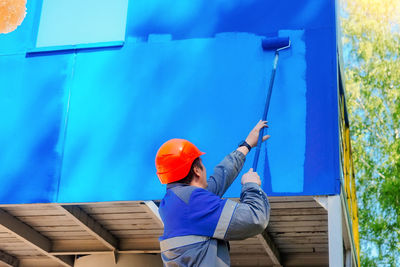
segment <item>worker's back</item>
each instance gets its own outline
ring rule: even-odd
[[[253,182],[245,183],[242,188],[241,200],[240,204],[228,199],[220,198],[236,177],[242,168],[245,158],[241,152],[235,151],[230,154],[215,168],[214,173],[210,178],[207,189],[180,183],[172,183],[167,185],[167,192],[159,207],[160,215],[164,223],[164,233],[160,240],[161,253],[163,261],[166,266],[230,266],[230,261],[228,240],[244,239],[262,232],[266,228],[269,217],[269,204],[266,195],[258,184]]]
[[[160,205],[159,211],[164,224],[164,235],[160,238],[161,244],[163,262],[167,266],[230,266],[228,246],[227,242],[221,239],[212,238],[216,233],[216,229],[224,206],[227,200],[223,200],[214,194],[204,189],[183,184],[170,184],[166,194]]]

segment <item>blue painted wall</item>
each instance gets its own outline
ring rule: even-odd
[[[263,180],[263,187],[269,195],[325,195],[339,193],[339,151],[337,95],[336,26],[334,1],[327,0],[277,1],[253,0],[243,1],[161,1],[138,0],[129,2],[124,46],[35,53],[26,53],[34,47],[40,17],[41,1],[28,1],[27,17],[17,30],[7,35],[0,35],[0,203],[77,202],[161,199],[165,191],[155,175],[154,158],[158,147],[169,138],[185,138],[190,140],[206,153],[202,158],[210,175],[214,166],[242,140],[262,115],[274,52],[262,51],[260,41],[265,36],[290,36],[293,48],[281,53],[272,99],[269,120],[271,138],[261,154],[259,172]],[[240,191],[239,177],[225,196],[238,198]],[[250,153],[243,171],[250,169],[254,153]]]

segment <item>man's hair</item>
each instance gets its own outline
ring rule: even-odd
[[[201,161],[200,157],[199,157],[195,159],[192,164],[189,172],[187,176],[180,180],[176,181],[176,183],[180,183],[189,184],[192,182],[194,175],[194,168],[197,167],[203,170],[201,163]]]

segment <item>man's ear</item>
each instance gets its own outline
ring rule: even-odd
[[[201,177],[201,171],[202,171],[199,167],[195,166],[193,168],[193,172],[197,177]]]

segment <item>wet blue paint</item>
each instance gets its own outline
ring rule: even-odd
[[[130,1],[126,29],[126,43],[121,47],[88,49],[26,54],[35,43],[40,14],[41,1],[28,1],[28,14],[23,24],[13,33],[0,36],[0,104],[1,113],[0,149],[5,152],[0,157],[1,203],[70,202],[156,199],[162,197],[165,189],[155,176],[154,157],[159,146],[169,138],[188,138],[207,154],[202,157],[210,175],[214,166],[244,138],[262,115],[273,55],[256,44],[262,36],[277,36],[281,30],[302,31],[301,44],[305,45],[305,60],[290,58],[290,52],[282,52],[275,85],[281,93],[289,93],[293,84],[306,82],[305,107],[302,97],[299,114],[289,109],[285,117],[288,122],[291,114],[301,115],[299,120],[290,120],[290,126],[279,122],[279,116],[272,114],[270,120],[272,137],[260,156],[260,162],[269,163],[259,167],[264,189],[270,195],[324,195],[340,193],[337,106],[336,32],[334,1],[325,0],[279,1],[250,0],[246,1],[180,1],[142,0]],[[292,133],[273,133],[280,127],[294,128],[300,127],[305,136],[295,143],[296,149],[294,180],[286,186],[277,177],[284,162],[271,163],[276,157],[277,144]],[[306,66],[304,79],[287,80],[285,75],[296,75],[289,71],[303,62]],[[239,197],[241,185],[239,178],[225,196]],[[250,153],[242,173],[250,168],[254,154]],[[273,94],[272,101],[279,101],[283,96]],[[290,152],[289,145],[282,148]]]
[[[169,41],[166,36],[152,36],[150,42],[129,42],[119,51],[107,51],[100,53],[78,53],[75,66],[74,85],[71,91],[71,100],[60,188],[58,201],[67,202],[78,197],[82,201],[92,201],[162,198],[164,190],[155,175],[154,158],[158,148],[167,138],[177,137],[189,139],[208,153],[203,157],[211,174],[211,166],[216,165],[226,153],[230,152],[250,129],[257,120],[263,101],[259,96],[263,91],[263,84],[273,57],[273,52],[264,52],[261,48],[261,37],[248,34],[225,33],[213,38],[173,41]],[[245,109],[252,119],[236,125],[232,122],[242,117]],[[213,145],[218,140],[224,140],[227,149]],[[120,66],[126,67],[129,71],[121,71]],[[237,102],[238,107],[226,108]],[[236,193],[240,188],[234,186]]]
[[[295,31],[280,31],[279,36],[286,36],[290,37],[291,43],[290,49],[281,51],[279,59],[268,119],[270,128],[268,132],[272,137],[268,143],[268,161],[265,163],[268,164],[269,172],[265,174],[267,179],[271,181],[273,192],[289,192],[294,193],[303,192],[305,150],[306,136],[306,73],[306,64],[305,57],[306,49],[304,41],[304,32],[300,30]]]
[[[63,116],[66,105],[65,98],[66,84],[72,64],[72,57],[68,55],[62,55],[43,58],[26,58],[22,55],[0,56],[0,73],[8,75],[0,75],[0,146],[1,150],[0,157],[0,177],[1,181],[0,196],[1,203],[55,202],[59,178],[59,171],[61,164],[62,147],[59,142],[63,129]]]

